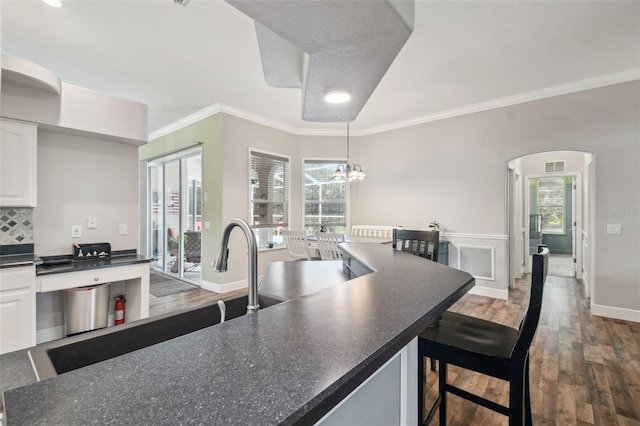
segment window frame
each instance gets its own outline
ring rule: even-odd
[[[259,248],[270,247],[284,247],[284,242],[282,236],[282,231],[290,229],[291,215],[291,156],[284,154],[253,147],[248,147],[247,158],[248,162],[247,177],[248,202],[247,206],[248,210],[247,212],[248,222],[256,237]],[[286,160],[287,166],[285,180],[287,187],[284,193],[286,197],[285,201],[286,205],[286,220],[283,226],[262,227],[264,226],[256,227],[254,224],[253,211],[254,202],[253,198],[252,177],[252,158],[255,154],[261,154],[265,157],[274,157],[279,159]],[[271,228],[271,232],[267,231]]]
[[[303,157],[301,163],[301,192],[302,210],[301,208],[302,228],[310,235],[320,231],[317,229],[313,232],[310,233],[306,223],[306,205],[307,201],[306,196],[306,164],[311,162],[320,163],[335,163],[335,165],[346,163],[346,159],[338,157]],[[344,182],[345,186],[345,224],[344,233],[348,235],[350,227],[350,187],[349,183],[346,179]],[[327,229],[328,232],[332,232],[334,229]]]
[[[568,176],[545,176],[536,178],[536,209],[537,213],[543,215],[540,231],[542,234],[555,235],[566,235],[567,233],[566,224],[567,220],[566,216],[567,212],[567,193],[566,188]],[[562,205],[549,205],[541,206],[540,201],[540,180],[550,180],[553,179],[562,179]],[[557,230],[550,230],[544,228],[545,221],[544,220],[545,215],[542,213],[541,208],[548,208],[550,207],[562,207],[561,229]]]

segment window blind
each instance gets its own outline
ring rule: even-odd
[[[337,181],[332,179],[333,173],[341,162],[321,160],[304,160],[305,215],[305,227],[308,233],[317,232],[323,225],[328,231],[337,232],[345,232],[347,224],[347,202],[346,191],[347,183],[343,180]]]
[[[250,151],[250,177],[249,181],[250,187],[251,223],[254,228],[286,228],[288,224],[289,182],[289,159],[257,151]]]

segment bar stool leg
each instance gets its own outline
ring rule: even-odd
[[[439,393],[440,397],[439,406],[439,426],[446,426],[446,413],[447,409],[446,398],[447,367],[447,363],[443,362],[443,360],[439,360]]]

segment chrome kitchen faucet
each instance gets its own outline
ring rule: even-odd
[[[228,242],[230,234],[233,228],[238,227],[242,230],[245,235],[247,241],[249,258],[248,267],[248,280],[249,280],[247,313],[253,313],[259,309],[258,294],[257,253],[257,242],[253,231],[247,222],[242,219],[236,218],[231,220],[224,230],[220,250],[213,264],[215,272],[227,272],[227,262],[229,253],[228,246]]]

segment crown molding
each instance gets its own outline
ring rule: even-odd
[[[640,68],[594,78],[581,80],[569,83],[501,98],[457,108],[442,111],[411,119],[363,129],[358,132],[356,136],[364,136],[416,125],[475,113],[558,96],[579,92],[632,81],[640,79]]]
[[[204,119],[219,113],[224,113],[259,124],[260,124],[295,135],[324,136],[343,136],[344,131],[333,129],[304,129],[292,127],[271,119],[246,111],[219,103],[216,103],[200,110],[149,134],[149,141],[162,137],[193,124]]]
[[[162,128],[150,133],[149,134],[148,140],[151,141],[164,136],[188,126],[218,113],[222,111],[221,105],[216,103],[206,107],[175,122]]]
[[[529,102],[627,82],[640,80],[640,69],[636,68],[627,71],[573,82],[487,101],[400,121],[358,130],[351,130],[351,136],[364,136],[417,125],[421,124],[475,113]],[[262,116],[236,108],[218,103],[216,103],[149,134],[149,141],[156,139],[195,123],[203,119],[222,112],[295,135],[316,136],[343,136],[344,132],[340,129],[318,129],[296,128]]]

